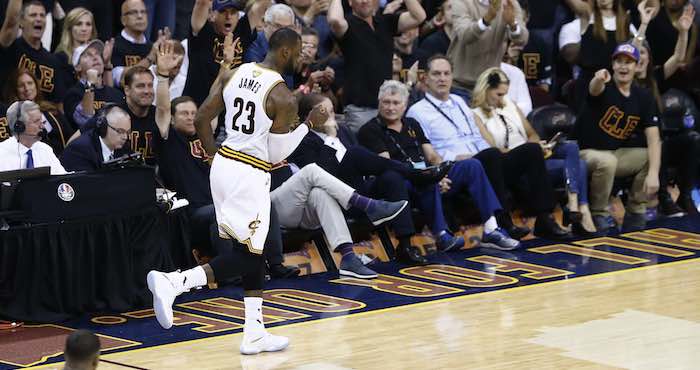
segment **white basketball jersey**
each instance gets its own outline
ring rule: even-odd
[[[225,125],[227,137],[222,145],[255,157],[269,163],[268,146],[268,137],[273,121],[267,114],[265,110],[266,99],[271,89],[280,82],[285,83],[279,72],[260,66],[256,63],[247,63],[240,66],[223,89],[223,97],[226,109]]]

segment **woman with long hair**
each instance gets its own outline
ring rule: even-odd
[[[587,173],[585,161],[580,159],[578,145],[573,142],[561,142],[553,147],[540,139],[538,135],[521,111],[507,96],[510,82],[505,73],[499,68],[490,68],[483,72],[477,80],[473,95],[472,106],[474,112],[481,120],[491,135],[490,144],[504,152],[512,150],[520,146],[537,144],[542,146],[542,161],[547,156],[545,163],[549,176],[553,181],[558,179],[565,184],[568,200],[564,220],[564,224],[572,223],[572,231],[579,236],[592,236],[596,230],[588,205]]]
[[[29,100],[38,104],[44,117],[46,137],[41,140],[51,146],[57,157],[61,154],[75,132],[56,105],[44,99],[38,87],[38,82],[32,73],[25,69],[15,69],[10,74],[7,80],[3,93],[3,99],[8,105],[19,100]]]

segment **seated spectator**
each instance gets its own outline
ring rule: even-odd
[[[404,0],[407,11],[400,14],[378,14],[375,1],[350,1],[352,13],[346,15],[343,10],[341,0],[332,0],[328,12],[328,21],[345,59],[344,84],[343,90],[345,109],[345,124],[356,134],[360,127],[377,115],[377,92],[384,81],[392,78],[392,63],[393,39],[395,35],[418,26],[424,21],[426,15],[418,0]]]
[[[50,166],[52,175],[65,174],[66,172],[50,146],[40,141],[43,135],[44,125],[39,105],[31,101],[24,100],[13,103],[7,110],[7,116],[11,137],[0,143],[0,171],[5,171]]]
[[[506,153],[492,147],[489,142],[492,138],[479,117],[473,113],[460,97],[450,93],[452,81],[452,71],[450,61],[444,56],[438,55],[429,60],[426,81],[428,88],[427,96],[410,108],[409,115],[418,121],[437,152],[443,159],[459,161],[472,158],[479,160],[502,207],[502,211],[495,213],[498,223],[512,238],[519,239],[530,233],[530,228],[514,226],[510,214],[512,207],[507,189],[516,190],[522,183],[527,183],[531,192],[526,200],[526,206],[538,216],[535,225],[535,235],[548,238],[559,239],[567,237],[568,233],[560,228],[549,214],[554,207],[553,191],[547,175],[540,146],[535,144],[526,144]]]
[[[506,41],[510,40],[518,45],[526,45],[529,34],[523,16],[522,10],[517,0],[493,0],[488,2],[468,0],[452,0],[452,27],[454,31],[453,40],[447,54],[455,68],[454,77],[455,93],[464,98],[468,103],[477,78],[483,70],[500,65],[506,50]]]
[[[113,66],[113,77],[115,86],[121,86],[121,79],[126,70],[134,66],[139,65],[144,67],[148,67],[156,60],[152,54],[152,45],[146,37],[146,31],[148,27],[148,14],[143,0],[125,0],[121,6],[121,22],[124,27],[120,34],[115,39],[111,62]]]
[[[64,66],[65,72],[71,77],[71,81],[66,81],[67,86],[72,86],[75,82],[72,77],[74,64],[72,59],[75,49],[93,40],[97,39],[97,35],[93,13],[87,9],[82,7],[76,7],[69,11],[63,20],[62,32],[60,36],[60,41],[54,53]],[[107,48],[103,48],[107,53],[103,55],[105,60],[109,61],[107,68],[109,76],[105,76],[104,82],[111,85],[112,81],[111,70],[111,53],[114,40],[112,39],[107,41]]]
[[[304,138],[293,154],[287,160],[301,168],[314,163],[353,188],[357,189],[359,193],[365,196],[393,201],[409,200],[409,188],[414,187],[407,182],[408,178],[418,184],[435,184],[446,172],[436,173],[415,169],[405,164],[379,156],[358,145],[356,140],[348,128],[336,124],[330,100],[318,94],[310,94],[302,97],[299,104],[299,114],[302,119],[306,119],[314,106],[321,104],[331,113],[328,120],[322,125],[316,125]],[[416,232],[409,206],[392,221],[391,225],[399,241],[397,249],[397,258],[404,263],[426,263],[427,261],[410,243],[410,239]],[[449,250],[458,247],[465,242],[446,233],[438,239],[438,249]],[[431,186],[433,190],[437,193],[437,187]]]
[[[587,173],[585,161],[581,160],[579,156],[579,148],[575,142],[552,143],[554,146],[542,141],[521,110],[506,96],[510,82],[504,72],[496,68],[490,68],[483,72],[477,81],[473,99],[474,113],[478,116],[489,132],[492,139],[492,146],[499,148],[503,152],[508,152],[528,143],[541,145],[543,157],[547,156],[545,163],[550,179],[560,179],[559,183],[563,184],[566,188],[568,203],[564,213],[565,224],[573,223],[573,232],[580,236],[593,236],[596,231],[588,205]]]
[[[697,213],[697,209],[691,199],[690,194],[695,185],[698,169],[698,157],[689,153],[698,153],[700,149],[700,143],[697,133],[690,127],[670,127],[670,122],[664,122],[664,127],[670,128],[662,131],[662,160],[660,176],[659,201],[659,212],[667,216],[680,215],[684,212]],[[689,31],[693,24],[695,12],[691,5],[686,5],[685,10],[678,21],[679,31],[674,54],[661,65],[655,64],[649,43],[639,38],[635,38],[635,44],[640,50],[640,61],[635,72],[635,79],[639,85],[648,89],[652,92],[657,107],[659,112],[665,113],[661,93],[666,90],[667,82],[679,69],[685,59]],[[669,184],[669,167],[678,167],[677,182],[680,192],[677,203],[673,200],[667,188]]]
[[[408,205],[407,201],[388,202],[365,197],[349,186],[328,173],[316,164],[310,164],[294,174],[270,193],[272,204],[278,214],[280,225],[286,228],[316,229],[321,227],[333,251],[339,253],[342,257],[339,267],[339,275],[366,279],[377,278],[377,273],[363,265],[353,250],[353,243],[343,211],[352,207],[366,214],[374,226],[393,220]]]
[[[127,112],[115,104],[108,104],[101,111],[96,119],[95,128],[85,132],[67,146],[61,157],[61,162],[68,171],[94,171],[102,167],[104,162],[112,160],[130,152],[126,144],[129,139],[131,131],[131,119]]]
[[[0,62],[0,85],[5,86],[8,81],[7,76],[15,69],[23,69],[31,73],[38,82],[37,87],[45,96],[59,108],[68,85],[66,81],[72,77],[67,76],[63,67],[58,58],[42,47],[41,39],[46,27],[46,10],[43,3],[37,0],[22,2],[22,0],[12,0],[8,2],[4,21],[0,33],[0,48],[2,55]],[[22,29],[21,37],[19,34]]]
[[[64,370],[73,370],[77,369],[84,370],[97,369],[100,361],[100,341],[97,335],[87,330],[75,330],[66,339],[64,353],[65,359]]]
[[[78,47],[74,51],[75,56],[71,58],[76,72],[79,78],[77,84],[69,89],[64,100],[64,109],[68,120],[76,130],[81,127],[92,118],[97,110],[107,103],[121,103],[124,99],[123,93],[119,90],[103,83],[104,79],[105,67],[103,56],[105,45],[99,40],[94,40]]]
[[[608,230],[608,202],[615,178],[633,177],[633,183],[628,195],[623,230],[631,230],[643,228],[646,223],[646,205],[648,196],[657,193],[659,186],[659,173],[661,150],[657,117],[653,96],[649,91],[633,83],[635,70],[640,58],[638,49],[631,44],[624,43],[618,46],[612,56],[613,72],[612,77],[607,69],[598,70],[590,83],[584,106],[577,120],[576,133],[581,150],[580,155],[586,161],[591,178],[590,189],[590,207],[596,227],[600,231]],[[645,137],[647,147],[625,147],[635,131]]]
[[[39,83],[31,72],[25,69],[19,70],[14,70],[9,74],[6,85],[4,87],[4,99],[7,103],[22,100],[27,100],[32,101],[38,104],[40,108],[44,125],[43,129],[46,135],[40,140],[49,145],[57,156],[61,154],[75,132],[57,105],[45,100],[39,87]]]

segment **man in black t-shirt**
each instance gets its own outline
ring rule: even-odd
[[[138,65],[149,67],[154,61],[154,57],[152,53],[153,44],[148,41],[145,34],[148,24],[147,11],[143,0],[128,0],[122,3],[121,10],[121,21],[124,27],[120,34],[115,37],[114,45],[111,62],[113,66],[113,77],[115,86],[120,86],[122,76],[128,68]]]
[[[193,9],[191,19],[191,32],[188,38],[188,49],[189,67],[183,95],[192,97],[199,106],[209,94],[209,90],[218,73],[224,58],[223,49],[225,36],[233,33],[235,54],[232,63],[225,68],[234,68],[242,63],[243,54],[255,38],[255,25],[259,23],[265,8],[261,6],[261,2],[257,2],[253,5],[248,13],[239,19],[239,10],[243,9],[243,5],[240,1],[228,0],[205,0],[196,2]]]
[[[21,0],[11,0],[8,5],[6,15],[0,34],[0,85],[5,85],[7,77],[11,71],[17,68],[27,69],[34,75],[39,83],[38,87],[47,99],[60,105],[66,90],[66,77],[59,60],[52,54],[42,47],[41,38],[46,27],[46,10],[42,2],[35,0],[28,1],[23,4]],[[22,31],[22,36],[18,38],[20,27]]]
[[[398,14],[376,14],[376,1],[349,1],[353,13],[346,16],[343,12],[341,0],[332,0],[328,12],[328,21],[332,32],[338,41],[345,60],[344,94],[345,112],[345,123],[355,134],[362,125],[377,115],[377,93],[382,82],[392,79],[393,37],[409,29],[419,26],[425,20],[426,15],[418,0],[405,0],[404,4],[409,11]]]
[[[156,147],[161,137],[158,126],[156,123],[156,107],[152,105],[154,97],[153,82],[154,77],[150,70],[141,66],[134,66],[126,71],[124,75],[124,86],[126,99],[121,105],[131,116],[132,129],[130,141],[132,151],[141,153],[147,165],[156,165]]]
[[[590,83],[585,103],[577,121],[576,133],[581,150],[580,155],[586,161],[591,174],[590,199],[590,208],[598,231],[607,230],[608,202],[615,177],[635,177],[629,193],[623,229],[628,230],[643,228],[646,221],[645,217],[647,197],[656,193],[659,187],[660,147],[660,138],[654,100],[650,92],[633,84],[635,68],[639,60],[639,50],[631,44],[624,43],[617,46],[613,55],[613,76],[605,69],[599,70]],[[635,132],[646,136],[647,148],[624,147]]]

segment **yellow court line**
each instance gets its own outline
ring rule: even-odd
[[[700,263],[700,258],[692,258],[683,260],[619,270],[599,273],[595,274],[557,280],[546,282],[536,283],[504,289],[498,289],[490,291],[432,300],[367,311],[346,315],[323,318],[284,325],[279,325],[267,329],[272,330],[283,327],[287,328],[307,325],[334,320],[351,318],[401,309],[420,307],[435,304],[467,299],[517,290],[523,290],[530,288],[567,283],[571,280],[588,280],[592,278],[606,277],[634,271],[646,270],[661,267],[682,265],[693,262]],[[158,348],[171,347],[177,347],[207,341],[233,337],[242,335],[242,331],[236,333],[207,337],[180,342],[170,343],[107,354],[102,357],[113,355],[131,354]],[[32,369],[39,369],[57,365],[54,363],[31,368]]]

